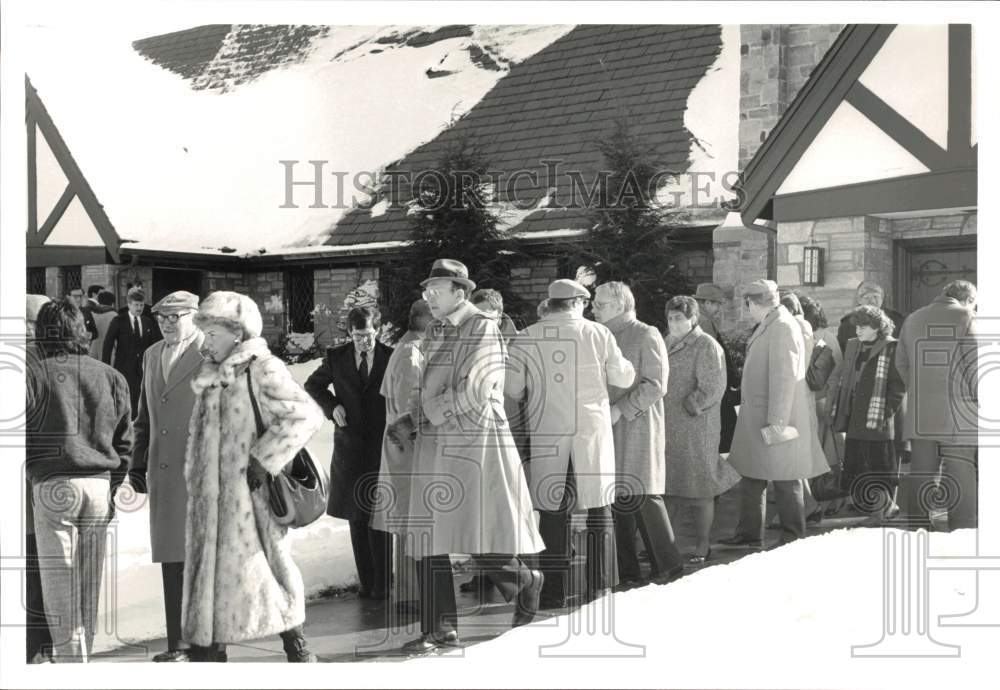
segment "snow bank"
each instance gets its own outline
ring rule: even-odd
[[[111,528],[113,542],[106,568],[98,637],[95,641],[95,650],[99,652],[119,647],[128,642],[161,638],[166,636],[160,566],[151,562],[148,503],[143,496],[138,496],[137,504],[120,506]],[[302,573],[308,596],[314,596],[331,587],[339,588],[358,584],[347,522],[325,516],[311,526],[293,531],[293,556]],[[332,455],[333,424],[328,420],[308,445],[310,451],[326,472]],[[320,359],[289,367],[295,379],[301,384],[319,365]]]
[[[325,37],[317,38],[306,60],[269,71],[253,81],[225,90],[194,90],[188,81],[144,59],[130,47],[138,37],[110,30],[97,41],[90,32],[41,26],[33,28],[24,43],[29,50],[25,60],[27,73],[120,236],[135,247],[210,252],[229,246],[242,254],[256,254],[259,249],[319,244],[352,202],[355,176],[378,171],[434,137],[454,119],[471,109],[506,73],[513,62],[524,60],[570,30],[571,26],[509,26],[473,27],[472,34],[411,46],[404,39],[420,28],[333,26]],[[321,176],[324,208],[313,208],[313,188],[296,186],[291,200],[299,208],[280,208],[286,201],[284,161],[294,161],[291,179],[313,181],[314,168],[306,161],[324,161]],[[424,71],[445,63],[450,74],[432,80]],[[491,68],[473,63],[473,51],[490,56]],[[346,173],[340,195],[334,171]],[[224,60],[229,51],[222,49],[216,61]],[[213,64],[208,71],[218,72],[224,65]]]

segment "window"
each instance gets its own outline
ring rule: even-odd
[[[288,317],[287,328],[289,332],[302,333],[314,333],[314,321],[312,312],[314,308],[314,293],[313,270],[304,268],[298,268],[285,271],[285,307]]]

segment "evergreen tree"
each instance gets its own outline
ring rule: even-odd
[[[616,119],[607,137],[596,143],[604,158],[604,170],[595,182],[596,192],[589,214],[591,226],[580,242],[575,244],[564,259],[569,266],[593,271],[596,276],[595,285],[616,280],[628,284],[635,295],[638,319],[662,328],[666,325],[663,308],[671,296],[690,293],[691,283],[675,265],[676,251],[668,237],[670,229],[683,221],[684,213],[673,210],[663,210],[656,200],[655,175],[667,169],[656,150],[634,128],[627,117],[623,115]]]
[[[435,260],[441,258],[457,259],[465,264],[478,288],[494,288],[504,296],[506,312],[519,310],[521,301],[510,291],[510,269],[518,252],[515,241],[500,225],[500,217],[492,206],[492,193],[487,175],[488,162],[477,143],[463,136],[452,141],[443,152],[434,174],[423,174],[410,202],[411,241],[398,264],[383,272],[381,298],[383,317],[393,324],[394,338],[405,333],[409,307],[421,294],[420,282],[426,279]]]

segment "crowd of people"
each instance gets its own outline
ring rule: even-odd
[[[114,494],[124,481],[149,497],[152,559],[161,565],[168,648],[153,661],[226,661],[226,644],[280,634],[289,662],[316,662],[304,635],[304,585],[291,553],[288,527],[278,522],[261,487],[291,461],[327,418],[335,424],[326,513],[349,522],[360,595],[419,615],[421,635],[402,647],[414,655],[460,644],[451,555],[467,554],[475,576],[459,589],[480,593],[493,586],[514,607],[512,626],[528,624],[541,609],[559,609],[649,582],[666,584],[713,557],[712,528],[720,495],[737,489],[740,518],[734,534],[719,544],[763,549],[772,489],[780,545],[805,536],[808,525],[853,504],[872,524],[931,528],[930,486],[943,475],[956,487],[948,512],[949,529],[976,526],[976,437],[962,424],[976,417],[975,286],[952,281],[933,302],[905,318],[883,307],[880,287],[862,282],[853,309],[834,332],[817,300],[757,279],[739,294],[753,328],[739,354],[721,331],[725,291],[709,283],[666,302],[664,332],[637,319],[634,295],[626,284],[612,280],[591,290],[573,279],[552,281],[534,324],[518,331],[495,289],[479,289],[461,261],[436,260],[410,313],[407,333],[392,348],[379,341],[379,314],[358,306],[347,315],[349,342],[331,347],[302,387],[267,346],[257,303],[238,292],[171,293],[147,310],[142,291],[130,291],[127,308],[118,314],[99,288],[86,306],[80,290],[58,301],[28,295],[27,420],[29,661],[86,661],[92,650],[107,527],[114,514]],[[682,510],[691,513],[696,537],[693,552],[681,554],[673,528]],[[924,366],[928,340],[958,366]],[[648,577],[641,568],[640,539],[650,565]],[[577,540],[573,513],[586,514]],[[584,576],[573,574],[579,544]]]

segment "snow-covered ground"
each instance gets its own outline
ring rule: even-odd
[[[121,506],[111,528],[113,541],[109,543],[110,556],[107,562],[101,608],[102,619],[95,643],[95,652],[105,651],[131,641],[160,638],[166,635],[163,613],[162,583],[159,564],[152,564],[149,542],[149,518],[148,503],[141,495],[134,506]],[[344,587],[358,583],[350,541],[348,525],[345,521],[325,516],[311,526],[293,531],[293,555],[302,572],[308,595],[315,595],[331,587]],[[328,471],[332,450],[333,424],[328,420],[307,446],[324,471]],[[319,364],[320,359],[290,367],[296,380],[301,384]]]

